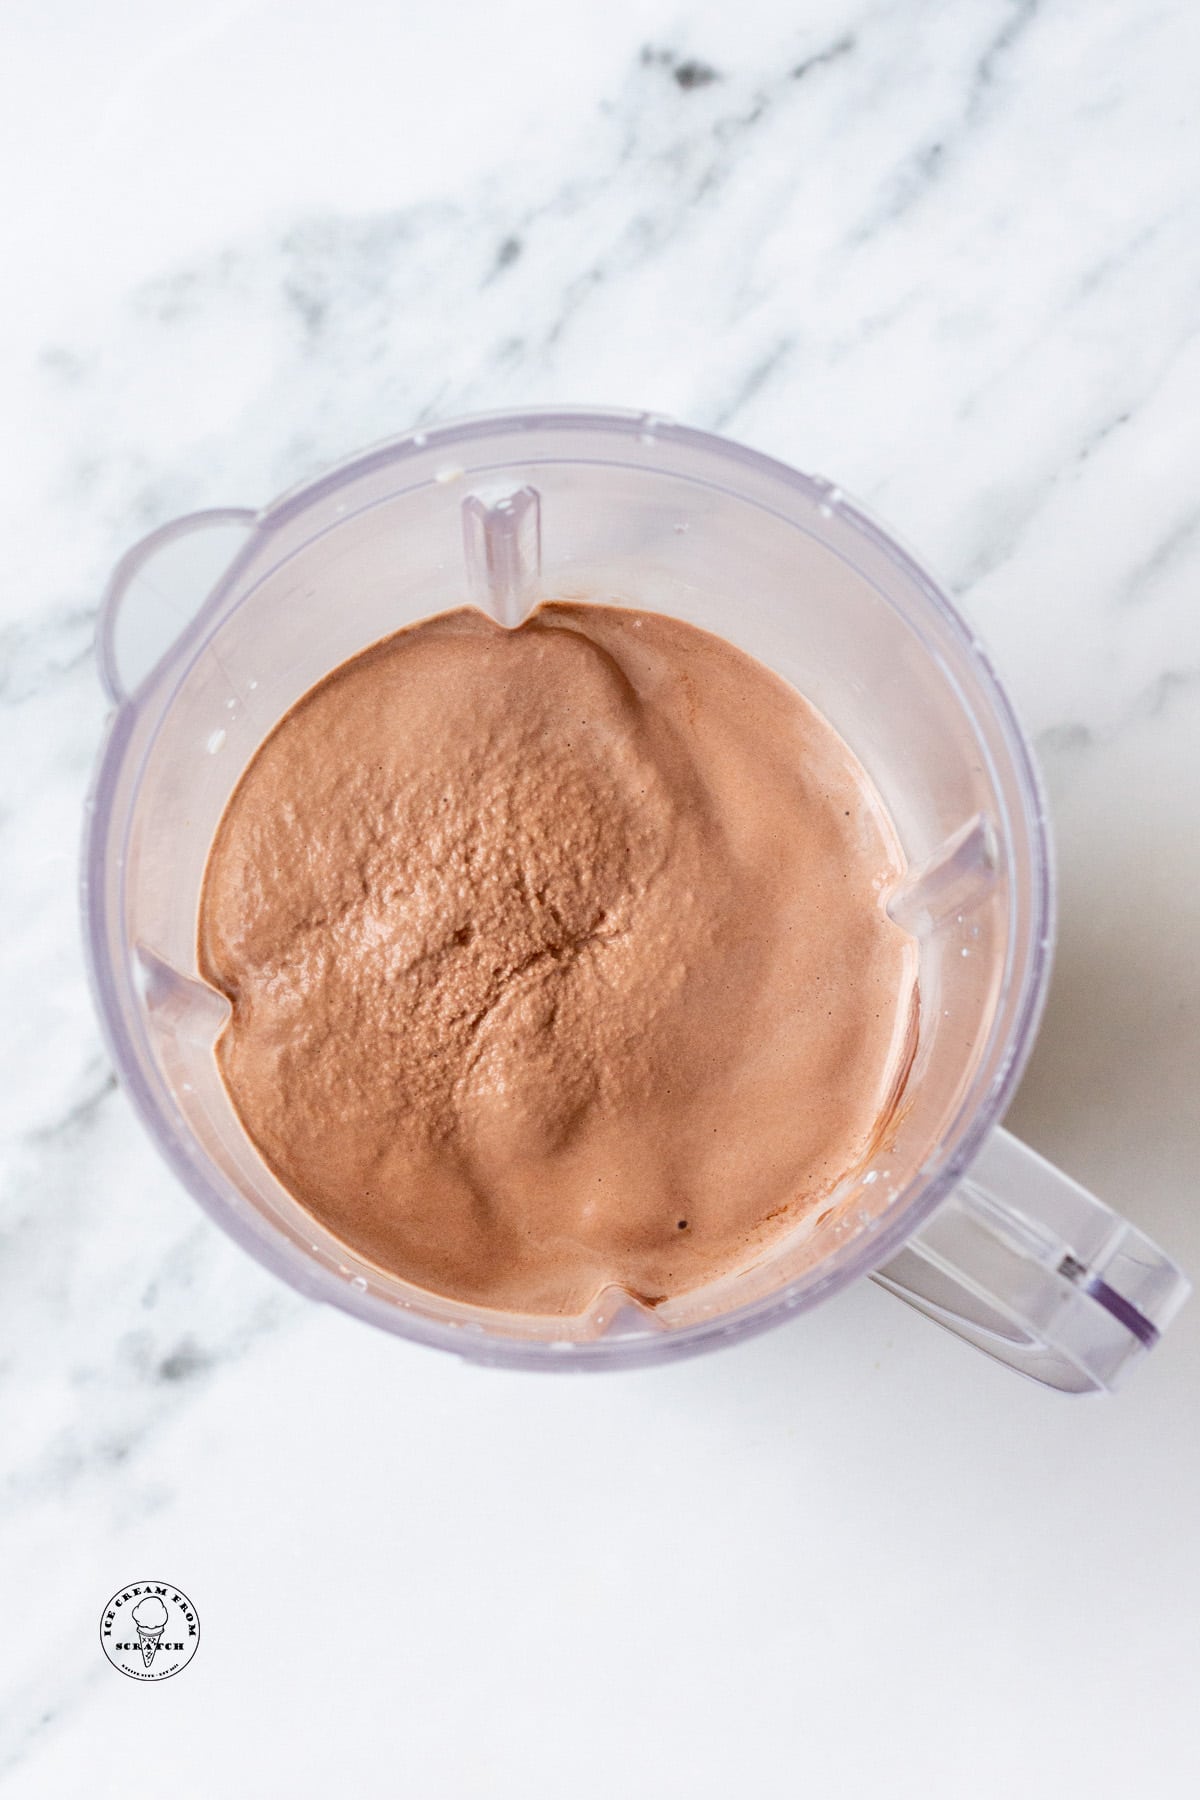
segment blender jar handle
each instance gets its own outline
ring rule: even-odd
[[[205,510],[181,517],[151,532],[124,555],[112,574],[99,608],[96,639],[96,652],[101,680],[108,697],[118,706],[125,704],[195,617],[203,603],[248,540],[258,520],[254,510],[230,507]]]
[[[1006,1131],[996,1129],[951,1197],[872,1279],[995,1358],[1049,1386],[1073,1393],[1114,1389],[1129,1366],[1151,1349],[1189,1295],[1190,1284],[1176,1265],[1141,1232]]]

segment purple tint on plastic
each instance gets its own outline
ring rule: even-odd
[[[1084,1285],[1086,1292],[1124,1326],[1126,1330],[1147,1348],[1152,1348],[1158,1341],[1160,1333],[1156,1326],[1098,1276],[1093,1276]]]

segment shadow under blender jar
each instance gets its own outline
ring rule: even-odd
[[[998,1127],[1033,1040],[1047,981],[1052,935],[1052,874],[1044,807],[1029,747],[987,657],[941,589],[884,531],[833,487],[732,443],[645,415],[567,411],[488,416],[415,433],[362,455],[257,512],[232,508],[183,518],[135,546],[117,569],[101,610],[100,673],[113,705],[88,807],[83,876],[85,932],[96,1001],[118,1073],[161,1152],[194,1196],[232,1237],[297,1288],[389,1330],[487,1362],[561,1368],[632,1366],[715,1346],[781,1320],[867,1273],[993,1355],[1047,1384],[1076,1392],[1110,1387],[1157,1339],[1188,1292],[1182,1274],[1142,1234]],[[900,1124],[818,1224],[803,1225],[747,1271],[648,1310],[610,1289],[579,1319],[515,1316],[439,1298],[361,1261],[292,1199],[260,1160],[231,1107],[212,1052],[229,1004],[198,977],[197,906],[208,850],[231,791],[260,743],[294,702],[339,663],[416,619],[471,601],[511,628],[542,599],[600,601],[660,611],[722,636],[781,674],[822,711],[866,766],[901,836],[909,871],[889,908],[919,940],[920,1033]]]

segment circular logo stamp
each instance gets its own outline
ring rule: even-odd
[[[100,1623],[101,1646],[111,1664],[133,1680],[150,1681],[165,1679],[181,1671],[194,1655],[199,1643],[199,1622],[196,1610],[186,1595],[172,1584],[144,1580],[118,1590],[105,1606]]]

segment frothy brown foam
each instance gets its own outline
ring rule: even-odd
[[[652,1304],[747,1266],[864,1162],[894,1106],[910,1046],[916,979],[915,943],[883,910],[903,864],[892,826],[846,743],[795,690],[729,643],[669,617],[606,606],[550,603],[512,632],[465,608],[402,631],[343,664],[299,701],[256,753],[228,804],[208,859],[198,918],[200,970],[234,1005],[216,1052],[229,1097],[262,1157],[293,1196],[361,1257],[444,1296],[517,1312],[576,1314],[611,1283]]]

